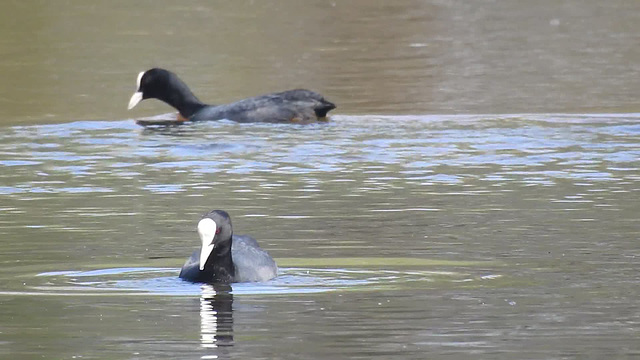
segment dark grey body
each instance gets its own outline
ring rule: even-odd
[[[194,121],[217,120],[227,119],[239,122],[311,122],[326,117],[327,112],[336,106],[326,100],[319,94],[308,90],[298,89],[283,92],[253,97],[229,104],[215,106],[207,105],[198,110],[187,119]]]
[[[199,270],[199,260],[200,250],[196,250],[184,264],[180,273],[179,277],[192,282],[213,283],[250,282],[261,282],[269,280],[277,276],[277,267],[275,262],[268,253],[259,246],[256,240],[249,236],[245,235],[233,235],[231,243],[231,254],[229,263],[228,253],[219,256],[211,256],[204,270]],[[214,248],[214,255],[216,251]]]

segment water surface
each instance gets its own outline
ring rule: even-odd
[[[0,214],[2,246],[2,321],[5,354],[26,358],[43,352],[63,357],[183,357],[217,356],[315,358],[397,356],[414,359],[422,354],[529,354],[532,358],[584,354],[636,354],[639,315],[636,301],[637,215],[639,115],[545,115],[421,116],[335,116],[330,123],[307,126],[219,122],[146,130],[129,121],[82,121],[56,125],[9,126],[0,132],[0,163],[3,167]],[[265,284],[239,284],[220,292],[177,280],[178,268],[198,243],[194,227],[201,214],[213,208],[229,210],[237,233],[253,233],[280,263],[280,277]],[[218,335],[200,327],[218,320],[216,307],[226,308],[224,346],[214,347]],[[39,337],[36,350],[24,340]]]
[[[630,358],[640,356],[640,320],[638,262],[640,155],[638,1],[395,1],[391,3],[366,1],[103,2],[65,1],[1,2],[0,7],[0,309],[0,357],[14,359],[191,359],[494,358],[507,359]],[[225,121],[168,128],[142,129],[132,119],[169,112],[167,105],[147,100],[130,112],[125,111],[139,71],[158,65],[178,72],[203,101],[220,103],[266,92],[301,87],[317,90],[339,105],[330,122],[310,125],[237,124]],[[280,277],[262,284],[235,284],[231,287],[193,285],[176,279],[181,265],[199,242],[194,228],[201,215],[215,208],[229,211],[237,234],[252,233],[280,264]]]

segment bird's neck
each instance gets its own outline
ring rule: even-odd
[[[167,93],[170,94],[165,98],[160,99],[178,110],[185,119],[189,119],[195,113],[206,105],[199,100],[191,91],[184,82],[176,78],[173,84],[174,89],[170,89]]]
[[[232,239],[223,245],[215,249],[210,258],[212,259],[213,277],[215,282],[226,283],[231,283],[235,275],[235,268],[233,261],[231,249],[232,245]]]

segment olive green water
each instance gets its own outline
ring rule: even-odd
[[[640,356],[639,198],[640,178],[640,80],[640,3],[633,1],[500,2],[484,1],[136,2],[28,1],[0,3],[0,357],[10,359],[181,359],[500,358],[504,359],[631,358]],[[125,111],[138,71],[160,65],[178,72],[202,100],[220,103],[271,91],[303,86],[317,90],[339,105],[330,123],[309,125],[235,124],[227,121],[144,131],[131,119],[170,112],[165,104],[145,100],[132,112]],[[201,214],[216,207],[230,212],[236,232],[253,234],[281,266],[279,278],[263,284],[235,284],[230,288],[193,285],[176,279],[180,265],[198,244],[195,225]]]

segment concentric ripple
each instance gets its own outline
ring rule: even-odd
[[[495,280],[503,276],[495,274],[484,274],[478,275],[446,271],[407,270],[331,269],[303,268],[280,268],[278,277],[270,281],[262,283],[239,283],[231,285],[234,294],[254,295],[261,294],[297,294],[333,291],[346,291],[369,290],[385,288],[398,288],[410,286],[436,286],[429,283],[464,283]],[[158,295],[186,296],[201,295],[201,284],[192,284],[177,278],[178,268],[132,268],[115,268],[86,271],[58,271],[41,273],[36,276],[45,282],[32,287],[24,293],[44,295]]]

